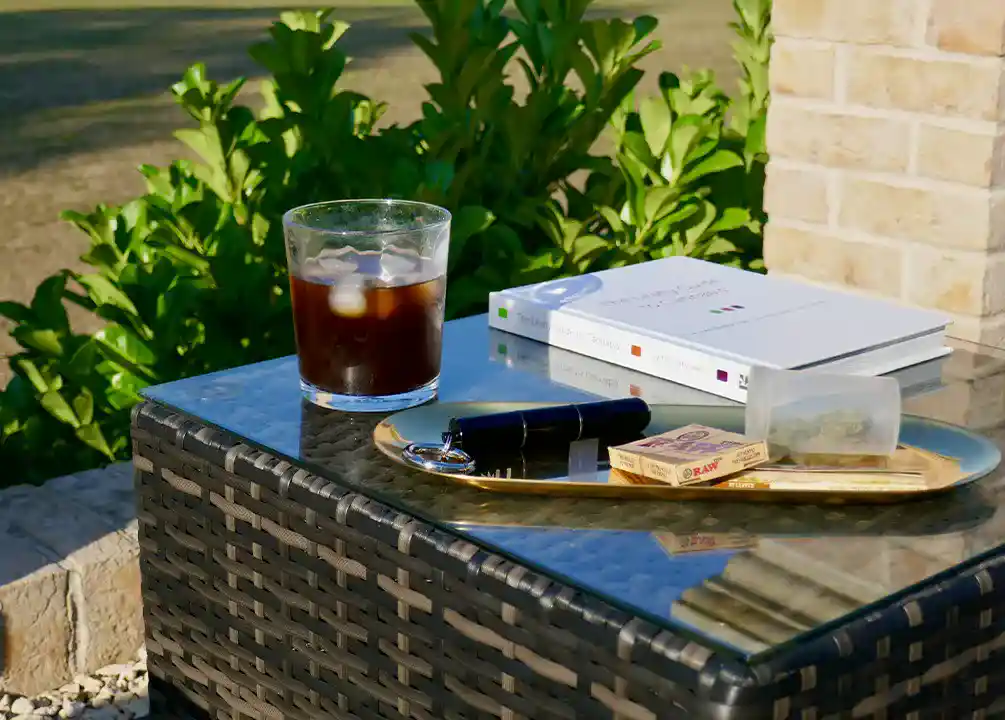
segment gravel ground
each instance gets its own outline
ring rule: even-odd
[[[32,720],[38,718],[72,718],[84,720],[128,720],[145,717],[149,714],[148,686],[145,650],[140,650],[135,662],[108,666],[91,675],[79,676],[72,682],[54,691],[32,698],[9,694],[0,696],[0,720]]]

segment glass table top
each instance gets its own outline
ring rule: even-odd
[[[153,387],[145,395],[243,438],[261,448],[301,463],[320,475],[452,531],[676,631],[691,634],[729,654],[745,658],[766,656],[957,570],[959,565],[976,563],[1005,544],[1005,487],[1000,470],[964,489],[927,500],[892,506],[813,506],[613,500],[500,495],[458,486],[396,465],[373,449],[370,435],[381,417],[323,411],[300,398],[296,358],[290,357]],[[573,402],[637,395],[653,404],[736,405],[730,401],[488,328],[485,315],[446,323],[440,397],[442,402]],[[955,341],[953,355],[897,373],[904,390],[904,411],[970,428],[1005,447],[1005,352]]]

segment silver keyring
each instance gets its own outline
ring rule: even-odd
[[[418,467],[429,471],[456,474],[470,473],[475,469],[475,461],[461,449],[452,447],[448,444],[428,443],[411,443],[402,450],[402,456],[405,461]]]

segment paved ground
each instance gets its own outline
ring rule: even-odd
[[[39,281],[61,267],[75,267],[87,240],[74,229],[57,221],[60,209],[87,209],[99,202],[117,203],[137,194],[143,187],[135,168],[139,163],[166,164],[181,152],[170,133],[184,121],[164,91],[192,61],[204,60],[217,80],[256,73],[245,53],[246,46],[260,38],[280,7],[303,4],[286,0],[205,0],[189,3],[170,0],[0,0],[0,228],[0,298],[28,299]],[[344,42],[355,61],[346,85],[391,103],[390,121],[414,119],[424,95],[423,84],[433,79],[430,63],[409,43],[407,32],[423,26],[424,18],[408,0],[332,0],[337,17],[354,23]],[[730,59],[732,9],[728,0],[608,0],[599,5],[606,12],[638,13],[640,9],[659,16],[663,51],[646,62],[650,84],[660,70],[712,66],[730,89],[736,75]],[[0,357],[14,349],[6,335],[0,337]],[[0,365],[0,385],[6,380],[5,365]]]

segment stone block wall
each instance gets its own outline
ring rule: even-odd
[[[769,163],[765,193],[770,220],[766,233],[765,258],[769,271],[941,310],[954,316],[952,336],[995,344],[1005,337],[1005,0],[774,0],[773,25],[776,35],[770,66],[772,104],[768,118]]]
[[[55,479],[40,487],[17,486],[0,491],[0,611],[4,619],[1,644],[5,652],[0,673],[0,696],[9,693],[31,695],[66,685],[75,675],[87,674],[107,665],[131,661],[144,640],[138,557],[139,552],[131,464],[124,464]]]

